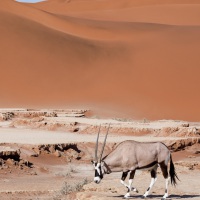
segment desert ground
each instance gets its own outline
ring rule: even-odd
[[[121,173],[113,173],[106,175],[100,184],[93,183],[94,171],[91,161],[94,159],[94,152],[97,133],[101,124],[100,146],[98,150],[100,151],[109,123],[110,127],[104,154],[105,155],[112,151],[119,143],[125,140],[134,140],[142,142],[160,141],[165,143],[171,151],[178,176],[180,180],[175,188],[170,185],[170,199],[177,199],[196,200],[200,199],[199,183],[200,177],[200,123],[193,123],[184,121],[172,120],[149,121],[145,120],[137,121],[129,119],[116,118],[104,119],[92,116],[90,111],[86,110],[62,110],[64,109],[57,110],[9,109],[0,109],[0,156],[1,161],[0,176],[1,186],[0,193],[1,199],[50,199],[54,200],[59,199],[74,199],[78,200],[89,199],[122,199],[126,192],[126,188],[120,184]],[[150,182],[150,176],[149,172],[143,171],[137,171],[133,184],[139,191],[139,193],[132,193],[130,199],[141,199]],[[150,199],[160,199],[164,193],[165,182],[160,170],[158,168],[158,180],[153,189],[151,194]]]

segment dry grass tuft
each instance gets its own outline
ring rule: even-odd
[[[62,195],[66,195],[73,192],[77,192],[81,190],[85,184],[89,183],[88,182],[87,178],[83,179],[82,181],[71,184],[70,184],[66,181],[64,182],[62,187],[60,191]]]
[[[53,200],[60,200],[67,196],[68,195],[72,193],[78,192],[82,190],[83,186],[89,183],[88,179],[86,178],[82,179],[82,180],[77,182],[71,183],[67,181],[64,181],[64,182],[61,188],[56,194],[53,198]]]

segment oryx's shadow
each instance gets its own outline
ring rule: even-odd
[[[189,195],[170,195],[166,200],[182,199],[195,198],[199,197],[200,199],[200,195],[191,195],[187,194]],[[150,195],[146,198],[144,199],[162,199],[163,195],[156,195],[152,194],[154,195]],[[141,195],[133,195],[128,198],[129,199],[143,199],[143,196]],[[125,196],[124,195],[118,195],[116,196],[112,196],[112,197],[116,198],[127,199],[123,197]],[[111,197],[110,195],[109,197]]]
[[[199,197],[200,200],[200,194],[198,195],[193,195],[187,194],[189,195],[185,194],[187,195],[170,195],[170,198],[175,199],[180,199],[184,198],[182,199],[186,198],[184,199],[191,198],[195,198]]]

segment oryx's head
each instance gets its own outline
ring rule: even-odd
[[[95,153],[95,159],[96,160],[92,161],[95,171],[94,182],[98,184],[99,182],[100,184],[101,179],[102,179],[105,172],[104,168],[104,164],[106,164],[102,161],[102,157],[104,149],[106,142],[107,137],[110,125],[109,125],[104,141],[101,151],[99,158],[98,158],[97,154],[98,150],[98,142],[100,131],[101,126],[100,125],[99,129],[96,142]]]

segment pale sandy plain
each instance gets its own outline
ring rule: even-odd
[[[1,199],[23,199],[27,200],[34,199],[46,199],[50,200],[69,199],[78,200],[91,199],[122,199],[126,191],[119,181],[122,173],[114,173],[105,176],[101,184],[98,185],[92,182],[94,174],[93,166],[90,161],[94,158],[94,151],[97,132],[101,123],[101,131],[99,152],[108,126],[110,124],[109,134],[104,154],[105,155],[111,151],[120,142],[126,140],[134,140],[142,142],[160,141],[163,142],[171,149],[178,175],[181,181],[176,188],[170,186],[170,199],[199,200],[200,196],[199,190],[200,166],[200,123],[195,123],[176,120],[144,121],[127,120],[122,118],[114,119],[99,119],[94,116],[87,117],[88,110],[54,110],[0,109],[0,158],[1,165],[0,172],[0,180],[1,184],[0,193]],[[142,195],[150,182],[150,177],[149,173],[140,171],[136,173],[134,184],[140,192],[136,194],[132,194],[131,199],[141,199]],[[160,199],[163,194],[165,184],[159,168],[158,180],[149,199]],[[68,189],[84,181],[86,178],[88,182],[78,191],[69,191],[64,189],[66,185]]]

